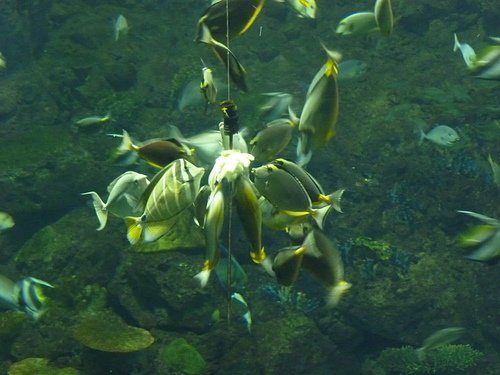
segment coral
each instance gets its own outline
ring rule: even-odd
[[[409,346],[404,346],[400,348],[388,348],[384,350],[371,366],[370,373],[379,374],[400,374],[404,375],[433,374],[455,374],[474,366],[483,355],[482,353],[474,349],[469,345],[444,345],[428,352],[423,360],[418,360],[415,349]]]
[[[141,350],[150,346],[154,341],[154,337],[147,331],[143,329],[127,325],[121,319],[110,311],[103,311],[96,313],[88,313],[83,315],[81,319],[73,328],[73,334],[77,341],[90,348],[101,351],[110,352],[129,352]]]
[[[202,373],[206,365],[206,363],[202,356],[195,347],[191,345],[183,338],[175,339],[161,351],[160,357],[166,364],[170,368],[188,375],[196,375]]]
[[[44,358],[27,358],[13,364],[9,367],[8,374],[11,375],[31,375],[35,374],[40,375],[76,375],[79,373],[76,369],[68,367],[62,368],[58,368],[53,366],[48,363],[48,359]]]

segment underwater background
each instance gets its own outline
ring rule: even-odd
[[[233,253],[248,276],[241,288],[252,314],[251,333],[235,315],[226,322],[226,296],[214,276],[203,290],[193,279],[203,261],[203,235],[187,214],[158,244],[130,247],[122,219],[110,218],[106,229],[96,232],[97,218],[83,191],[104,192],[109,182],[126,170],[111,159],[118,140],[106,134],[120,134],[124,128],[138,139],[163,138],[169,125],[176,125],[185,136],[216,128],[222,116],[217,106],[192,105],[180,110],[179,99],[187,82],[201,78],[200,56],[222,81],[225,70],[205,46],[193,42],[199,16],[210,3],[202,0],[138,1],[57,0],[0,1],[0,48],[7,65],[0,72],[0,210],[11,214],[17,225],[0,234],[0,273],[14,280],[29,275],[51,283],[55,288],[46,291],[48,311],[36,322],[15,311],[0,310],[0,374],[500,374],[500,302],[498,265],[465,259],[471,250],[460,247],[456,238],[477,222],[456,210],[472,211],[500,218],[499,191],[487,159],[500,160],[500,83],[470,77],[459,53],[453,53],[453,33],[474,46],[485,46],[489,36],[499,37],[500,4],[494,0],[393,1],[394,31],[388,39],[376,33],[341,37],[334,32],[341,18],[373,7],[373,1],[319,0],[317,19],[299,18],[289,6],[268,0],[252,28],[230,45],[248,72],[249,93],[231,92],[240,109],[240,126],[257,129],[265,92],[292,93],[294,111],[299,114],[310,82],[326,58],[321,43],[366,64],[366,71],[339,82],[340,112],[335,137],[315,153],[307,168],[327,191],[345,187],[341,213],[330,214],[324,231],[338,244],[351,289],[334,309],[325,308],[323,288],[304,274],[292,288],[282,287],[249,260],[247,241],[236,220],[232,228]],[[455,343],[436,348],[425,361],[418,361],[413,353],[429,335],[445,327],[465,327],[465,334]],[[419,138],[419,127],[427,132],[438,123],[455,128],[461,139],[448,148]],[[286,234],[265,229],[262,238],[270,254],[289,243]],[[111,113],[112,120],[84,128],[74,125],[80,118]],[[115,41],[113,22],[120,13],[128,20],[129,32]],[[132,169],[152,176],[156,169],[140,163]],[[282,156],[295,158],[293,145]]]

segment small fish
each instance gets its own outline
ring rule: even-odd
[[[359,79],[366,74],[368,65],[364,62],[359,60],[351,59],[349,60],[345,60],[339,63],[339,68],[338,81],[350,81]]]
[[[121,14],[116,18],[116,19],[113,24],[113,29],[115,41],[119,40],[120,36],[124,36],[128,34],[129,28],[129,26],[126,18]]]
[[[204,169],[196,166],[184,159],[176,159],[157,173],[142,195],[138,206],[143,212],[142,216],[134,217],[130,216],[125,219],[128,228],[127,237],[130,243],[134,244],[141,240],[145,242],[152,242],[159,238],[168,232],[175,223],[176,215],[181,212],[193,203],[199,190],[201,179],[204,173]]]
[[[375,16],[374,12],[359,12],[350,15],[341,20],[338,25],[336,29],[336,33],[343,36],[346,35],[355,35],[368,33],[373,32],[379,30]]]
[[[471,72],[474,78],[489,80],[500,80],[500,45],[491,45],[482,49],[477,55],[475,59],[471,68]]]
[[[492,175],[494,184],[499,187],[500,187],[500,166],[492,159],[491,155],[488,155],[488,161],[492,170]]]
[[[449,327],[437,331],[432,334],[425,339],[422,346],[416,350],[419,360],[424,360],[427,352],[436,348],[453,343],[461,337],[465,333],[465,328],[461,327]]]
[[[23,312],[31,318],[37,321],[45,311],[45,304],[46,298],[43,293],[43,288],[53,288],[52,285],[44,281],[31,277],[25,277],[16,282],[14,282],[8,278],[0,274],[0,304],[12,309],[13,309]]]
[[[481,220],[485,225],[476,225],[468,232],[460,236],[459,240],[459,244],[464,247],[479,246],[479,248],[465,258],[475,261],[490,263],[491,262],[495,262],[500,256],[500,221],[498,220],[484,215],[469,211],[457,211]]]
[[[445,146],[451,146],[457,142],[460,138],[457,132],[452,128],[446,125],[438,125],[426,133],[420,128],[420,137],[419,144],[421,144],[425,138],[426,139],[438,145]]]
[[[236,292],[231,295],[232,308],[235,310],[235,314],[241,316],[245,323],[245,325],[249,333],[251,333],[252,319],[250,310],[246,301],[240,293]]]
[[[291,286],[296,280],[300,272],[302,265],[303,255],[306,249],[302,246],[289,246],[279,250],[273,261],[273,270],[275,273],[276,278],[279,284],[286,286]]]
[[[299,160],[309,160],[313,150],[317,149],[330,140],[336,134],[336,127],[339,111],[339,98],[337,77],[338,75],[338,63],[342,56],[337,52],[328,50],[324,45],[323,47],[327,53],[327,61],[317,73],[311,83],[308,90],[305,103],[300,116],[298,128],[299,134],[299,142],[297,146],[297,153]]]
[[[190,159],[192,154],[191,150],[176,139],[172,138],[168,139],[154,139],[143,142],[140,146],[133,143],[130,136],[127,131],[123,130],[122,138],[122,142],[116,151],[115,157],[119,157],[131,151],[136,152],[140,158],[144,160],[149,164],[157,168],[162,168],[164,167],[173,161],[180,158]]]
[[[107,189],[109,195],[105,204],[95,191],[82,193],[82,195],[91,195],[93,201],[93,205],[100,224],[97,230],[100,231],[106,226],[108,214],[109,211],[116,216],[122,218],[138,214],[137,207],[139,200],[149,183],[146,175],[141,174],[131,171],[127,171],[118,177],[110,183]]]
[[[197,30],[195,41],[201,41],[204,33],[203,28],[206,27],[210,33],[217,40],[225,40],[227,33],[230,39],[242,34],[248,30],[254,22],[262,9],[264,5],[264,0],[220,0],[212,4],[203,12],[198,21]],[[229,25],[229,33],[226,32],[227,19],[226,18],[226,10],[228,11]]]
[[[0,70],[2,70],[6,68],[7,67],[7,63],[5,58],[3,54],[0,51]]]
[[[111,120],[111,115],[112,114],[108,113],[104,116],[92,116],[83,118],[77,121],[76,122],[77,125],[81,127],[85,127],[93,125],[101,124],[110,120]]]
[[[228,260],[228,251],[220,244],[220,249],[221,257],[217,265],[214,270],[216,276],[224,291],[228,292],[234,292],[243,290],[246,285],[248,281],[248,275],[234,256],[231,256],[231,261]],[[229,265],[231,268],[231,277],[230,284],[228,284],[228,279]]]
[[[374,8],[374,14],[376,22],[379,28],[380,33],[384,36],[388,36],[392,33],[394,21],[392,8],[391,4],[391,0],[376,0]]]
[[[293,98],[291,94],[286,93],[282,92],[271,92],[261,94],[269,97],[265,104],[260,107],[261,112],[262,110],[261,117],[264,122],[269,122],[282,117],[286,116],[286,114],[291,112],[290,106]]]
[[[293,120],[289,118],[282,118],[271,121],[255,135],[249,143],[251,147],[250,153],[255,156],[256,160],[263,162],[269,162],[278,156],[288,145],[291,142],[297,123]]]
[[[299,17],[314,19],[316,18],[317,5],[315,0],[276,0],[276,2],[285,2],[297,13]]]
[[[455,52],[459,49],[465,62],[468,68],[473,68],[475,60],[476,60],[476,54],[474,50],[469,44],[465,43],[460,43],[456,34],[455,32],[454,35],[454,44],[453,51]]]
[[[205,100],[203,92],[200,89],[200,83],[199,79],[195,79],[188,82],[180,91],[177,100],[177,109],[182,112],[183,111],[190,107],[201,106],[204,104]]]
[[[202,79],[200,85],[200,89],[206,99],[206,103],[212,104],[216,102],[217,93],[217,89],[213,75],[213,70],[204,65],[202,71]]]
[[[11,215],[8,214],[8,213],[0,211],[0,232],[2,232],[11,228],[15,225],[15,222]]]

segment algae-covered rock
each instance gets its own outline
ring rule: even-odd
[[[146,330],[128,325],[118,316],[109,311],[102,311],[97,313],[91,313],[84,315],[78,323],[73,328],[73,334],[77,341],[86,346],[92,349],[107,352],[131,352],[141,350],[150,346],[154,341],[154,337]]]
[[[162,350],[160,354],[161,358],[166,364],[170,368],[188,375],[196,375],[202,373],[206,365],[205,361],[201,355],[194,346],[190,345],[184,338],[176,338]]]
[[[168,233],[156,241],[148,243],[140,243],[132,247],[133,251],[146,253],[163,251],[187,248],[201,247],[204,246],[204,236],[202,230],[197,226],[193,224],[193,220],[191,212],[189,210],[185,210],[180,214],[176,216],[177,222]]]
[[[62,368],[58,368],[49,364],[48,359],[44,358],[27,358],[22,360],[11,365],[8,371],[8,375],[72,375],[76,375],[79,373],[76,369],[68,367]]]
[[[10,337],[18,332],[26,321],[25,315],[16,311],[7,311],[0,313],[0,340],[5,343],[6,338]]]

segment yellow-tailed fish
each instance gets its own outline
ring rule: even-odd
[[[213,75],[213,71],[203,63],[202,74],[202,79],[200,84],[200,88],[205,98],[206,102],[212,104],[216,102],[217,93],[217,89]]]
[[[134,244],[141,240],[148,242],[154,241],[168,232],[175,223],[175,216],[193,203],[199,190],[201,179],[204,173],[204,169],[196,166],[184,159],[177,159],[165,167],[157,173],[141,197],[140,206],[143,210],[143,214],[139,217],[127,217],[126,221],[128,229],[127,237],[132,244]]]
[[[203,24],[201,27],[202,33],[200,38],[198,41],[209,45],[218,59],[223,63],[230,76],[231,80],[235,83],[238,88],[244,92],[248,92],[248,86],[246,80],[246,70],[240,63],[232,51],[222,43],[213,38],[207,26]]]
[[[174,138],[166,139],[154,139],[143,142],[140,146],[133,143],[127,131],[123,130],[122,141],[116,152],[116,158],[131,151],[136,152],[140,158],[144,160],[149,164],[157,168],[162,168],[164,167],[173,161],[180,158],[190,159],[192,154],[190,149]]]
[[[463,246],[474,246],[478,247],[474,252],[466,256],[467,259],[482,262],[495,262],[500,256],[500,221],[496,219],[475,212],[467,211],[457,211],[466,214],[482,221],[484,224],[473,227],[469,232],[462,235],[459,239],[459,243]]]
[[[262,9],[264,4],[264,0],[221,0],[214,3],[207,8],[200,17],[198,21],[197,33],[194,41],[200,41],[203,33],[202,29],[205,25],[216,40],[225,40],[226,36],[226,27],[227,23],[226,14],[227,10],[229,14],[229,37],[232,38],[243,33],[248,30],[255,20]]]
[[[349,290],[351,286],[350,282],[345,281],[344,274],[344,269],[341,255],[334,242],[327,237],[324,233],[314,228],[306,237],[302,246],[305,247],[305,250],[302,262],[302,267],[312,274],[315,277],[327,288],[327,293],[326,302],[328,307],[333,307],[337,305],[343,294]]]
[[[272,274],[270,260],[268,259],[262,244],[262,215],[255,190],[248,177],[242,175],[235,181],[234,190],[235,190],[234,199],[238,214],[239,217],[242,223],[245,234],[251,245],[250,258],[256,263],[262,265],[267,272]]]
[[[291,216],[282,211],[278,208],[269,202],[264,196],[260,196],[258,200],[259,205],[261,209],[262,215],[262,223],[268,228],[274,230],[287,230],[287,228],[295,224],[303,222],[307,220],[307,216]]]
[[[254,155],[257,160],[264,162],[270,161],[277,157],[286,147],[291,142],[296,125],[290,118],[281,118],[272,121],[259,131],[253,139],[249,143],[251,147],[250,151],[252,155]]]
[[[141,196],[149,184],[149,181],[146,175],[137,173],[133,171],[127,171],[118,177],[109,184],[107,190],[109,194],[106,202],[103,202],[99,195],[94,191],[82,193],[82,195],[91,195],[93,201],[93,205],[100,224],[97,230],[101,231],[106,225],[109,212],[118,217],[123,218],[137,214],[138,203]]]
[[[206,286],[212,271],[216,266],[220,257],[220,252],[219,248],[220,236],[224,221],[224,196],[221,183],[212,192],[207,203],[207,210],[204,221],[205,249],[205,257],[201,272],[194,276],[200,283],[201,287]]]
[[[305,161],[300,163],[302,166],[310,158],[312,151],[319,148],[332,138],[335,134],[337,121],[339,110],[339,99],[337,78],[338,74],[338,62],[341,57],[339,53],[325,49],[328,55],[327,61],[315,76],[309,87],[307,94],[305,103],[300,117],[298,126],[299,134],[299,142],[297,148],[297,152],[299,159]]]
[[[341,20],[338,25],[336,29],[336,33],[340,35],[355,35],[369,33],[375,31],[379,29],[373,12],[358,12],[350,15]]]
[[[111,119],[111,115],[112,114],[108,113],[104,116],[92,116],[83,118],[77,121],[76,122],[77,125],[81,127],[85,127],[104,123],[110,120]]]
[[[472,66],[470,67],[473,77],[481,79],[490,80],[500,80],[500,45],[491,45],[486,47],[477,53],[476,59],[473,62]]]
[[[278,2],[285,2],[297,13],[299,17],[314,19],[316,16],[317,9],[317,5],[315,0],[275,0]]]
[[[296,280],[300,271],[305,250],[304,246],[292,246],[281,249],[274,258],[272,268],[279,284],[286,286],[291,286]]]
[[[391,0],[376,0],[374,8],[374,13],[376,22],[379,28],[380,32],[383,36],[388,36],[392,33],[394,21],[392,8],[391,4]]]

